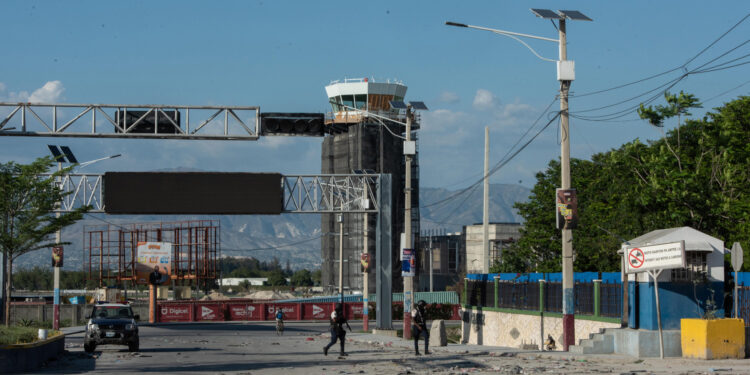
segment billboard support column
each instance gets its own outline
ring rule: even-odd
[[[149,284],[149,323],[155,323],[156,321],[156,285],[152,284]]]

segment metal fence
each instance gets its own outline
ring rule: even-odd
[[[466,304],[479,307],[494,307],[521,310],[540,311],[540,299],[543,304],[543,312],[562,313],[562,284],[558,282],[532,282],[498,281],[496,290],[494,281],[474,280],[466,280]],[[604,283],[598,282],[579,282],[574,284],[575,308],[575,313],[581,315],[598,316],[620,318],[622,311],[622,296],[621,283]],[[748,287],[745,311],[750,316],[750,287]]]
[[[539,306],[539,285],[531,283],[519,283],[503,281],[498,283],[497,307],[504,308],[538,310]]]
[[[750,325],[750,286],[739,285],[738,288],[738,308],[739,318],[743,319],[746,327]],[[734,313],[732,310],[732,314]]]
[[[601,316],[612,317],[618,318],[622,316],[622,303],[623,299],[622,290],[622,284],[618,283],[602,283],[601,286],[600,307],[601,311]]]

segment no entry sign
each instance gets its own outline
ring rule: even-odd
[[[626,248],[626,273],[636,273],[654,270],[658,270],[678,268],[685,268],[685,250],[684,241],[670,243]]]

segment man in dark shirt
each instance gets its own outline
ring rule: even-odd
[[[331,314],[330,322],[331,338],[330,343],[324,347],[324,355],[327,355],[330,347],[334,345],[337,340],[340,342],[340,356],[347,356],[344,349],[345,343],[345,337],[346,333],[343,326],[345,323],[351,333],[351,328],[348,323],[347,319],[344,317],[343,306],[340,302],[335,305],[335,310]]]
[[[412,311],[411,313],[412,319],[412,336],[414,340],[415,354],[420,355],[418,348],[418,342],[420,337],[424,337],[424,350],[425,354],[430,354],[428,349],[429,339],[429,332],[427,329],[426,304],[425,300],[420,300]]]
[[[159,267],[160,266],[156,265],[153,272],[149,275],[149,283],[153,285],[160,285],[162,282],[162,275],[159,271]]]

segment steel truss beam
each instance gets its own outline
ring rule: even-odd
[[[377,193],[380,175],[371,174],[342,175],[312,175],[282,176],[282,180],[284,201],[282,211],[286,213],[335,213],[339,212],[352,213],[376,213],[380,210],[377,198]]]
[[[287,213],[375,213],[379,211],[378,194],[380,174],[356,174],[354,175],[296,175],[282,176],[283,198],[283,205],[282,212]],[[58,211],[67,212],[86,205],[92,206],[91,212],[104,212],[104,204],[102,188],[103,174],[68,174],[63,177],[60,186],[64,193],[68,193],[62,202]],[[248,192],[249,200],[252,195]]]
[[[256,106],[182,106],[148,105],[96,104],[61,104],[15,103],[0,102],[0,136],[48,136],[71,137],[122,138],[205,140],[257,140],[259,136],[259,120],[260,108]],[[156,122],[153,133],[138,132],[138,124],[145,124],[146,117],[152,117]],[[123,118],[127,118],[127,113],[137,111],[139,116],[132,125],[122,120],[118,122],[115,113],[120,110]],[[167,114],[171,111],[179,111],[181,117],[176,121]]]

